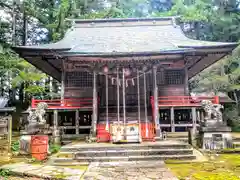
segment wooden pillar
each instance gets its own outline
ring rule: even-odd
[[[170,118],[171,122],[171,132],[175,132],[175,125],[174,118],[175,120],[174,113],[174,107],[171,107],[170,112],[170,116],[171,120]]]
[[[76,130],[76,134],[79,134],[79,110],[76,110],[75,115],[75,122]]]
[[[12,144],[12,114],[11,114],[8,119],[8,157],[11,158],[12,154],[11,146]]]
[[[138,119],[139,127],[138,125],[139,129],[139,142],[143,141],[142,140],[141,127],[141,114],[140,99],[140,86],[139,75],[139,71],[137,68],[137,91],[138,105]]]
[[[54,144],[60,144],[61,143],[60,140],[60,132],[58,128],[58,110],[54,110],[53,115],[53,132]]]
[[[65,73],[64,69],[63,69],[61,77],[61,100],[64,100],[65,84]]]
[[[185,74],[184,80],[184,84],[185,88],[184,86],[184,92],[187,97],[189,94],[189,90],[188,77],[188,70],[186,62],[185,64],[184,73],[185,71],[184,75]]]
[[[204,120],[205,115],[204,117],[204,111],[200,110],[200,123],[203,122],[204,122],[205,118]]]
[[[97,119],[97,112],[98,114],[97,110],[98,112],[97,107],[98,102],[97,91],[97,78],[96,80],[97,76],[96,71],[94,71],[93,74],[93,113],[92,124],[92,128],[91,133],[93,137],[96,137],[96,133]]]
[[[122,87],[122,92],[123,98],[122,96],[123,100],[123,118],[124,128],[127,129],[125,128],[126,124],[126,107],[125,109],[126,104],[125,99],[126,101],[125,96],[125,71],[123,67],[122,72],[122,82],[123,80]]]
[[[54,112],[53,117],[53,125],[54,129],[57,129],[58,127],[58,112],[59,111],[55,110],[54,110],[53,114]]]
[[[145,124],[146,130],[145,128],[146,134],[146,138],[150,137],[149,136],[148,121],[147,106],[147,99],[146,95],[147,97],[146,82],[146,75],[144,71],[143,75],[144,81],[144,103],[145,117]]]
[[[119,77],[119,69],[117,66],[117,120],[119,125],[120,121],[120,96],[119,91],[120,86],[119,82],[120,84]]]
[[[192,107],[192,121],[193,127],[193,131],[196,132],[196,128],[197,116],[196,107]]]
[[[108,110],[109,112],[108,107],[108,95],[109,97],[108,90],[108,75],[106,72],[105,77],[105,87],[106,93],[105,91],[106,95],[105,94],[106,98],[106,129],[105,127],[106,131],[109,131],[109,125],[108,112],[109,114]]]
[[[158,89],[156,76],[157,74],[157,67],[155,66],[153,66],[152,73],[152,79],[153,77],[152,82],[153,86],[154,106],[153,112],[154,118],[153,118],[154,120],[156,133],[156,137],[160,137],[161,135],[161,130],[159,122],[159,114],[158,99]]]

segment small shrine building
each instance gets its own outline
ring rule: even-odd
[[[164,18],[109,19],[85,20],[73,20],[72,28],[68,30],[64,38],[58,42],[36,46],[24,46],[14,47],[15,52],[39,69],[62,83],[61,99],[55,100],[32,100],[33,109],[40,102],[47,102],[51,114],[50,121],[53,126],[67,129],[70,134],[91,134],[98,137],[98,141],[108,141],[110,137],[109,130],[109,125],[116,122],[124,125],[131,124],[138,124],[141,139],[153,139],[159,136],[162,131],[185,131],[189,128],[197,128],[201,120],[203,120],[200,102],[204,99],[208,99],[215,103],[219,103],[218,97],[205,97],[201,96],[191,97],[188,86],[188,80],[209,66],[230,53],[238,44],[232,43],[200,41],[188,38],[177,24],[174,16]]]

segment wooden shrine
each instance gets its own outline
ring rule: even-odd
[[[65,134],[90,134],[98,137],[98,141],[109,141],[111,137],[111,124],[119,123],[125,126],[138,125],[139,129],[137,133],[144,140],[152,140],[160,135],[162,131],[185,131],[189,128],[197,128],[199,123],[202,119],[201,100],[208,99],[215,103],[219,103],[218,97],[191,97],[188,87],[188,80],[209,66],[230,53],[236,47],[238,43],[230,43],[201,41],[188,38],[177,24],[175,17],[165,18],[109,19],[85,20],[72,20],[73,24],[63,39],[56,43],[36,46],[28,46],[14,47],[14,50],[29,62],[62,83],[61,99],[51,100],[32,100],[32,108],[36,107],[39,102],[47,102],[50,112],[49,119],[52,125],[70,131]]]

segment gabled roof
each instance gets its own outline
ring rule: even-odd
[[[114,61],[124,59],[129,59],[134,60],[140,58],[147,59],[152,61],[167,60],[175,58],[182,59],[186,57],[191,61],[188,65],[189,79],[210,65],[223,57],[232,51],[238,44],[236,43],[216,42],[202,41],[190,39],[185,35],[180,27],[175,24],[175,17],[160,18],[139,18],[117,19],[74,20],[72,20],[73,24],[72,28],[68,30],[63,39],[55,43],[47,44],[36,46],[22,46],[14,47],[13,49],[29,62],[38,68],[56,79],[60,80],[61,78],[62,59],[67,56],[73,56],[72,59],[81,59],[95,61],[97,58],[98,62],[107,60]]]
[[[68,31],[63,39],[56,43],[37,46],[23,47],[17,47],[15,48],[25,50],[29,49],[42,50],[62,50],[64,54],[83,54],[87,55],[100,54],[111,54],[109,55],[117,54],[130,53],[153,52],[173,52],[186,51],[191,49],[200,48],[227,47],[236,46],[236,43],[231,43],[213,42],[193,40],[185,36],[180,27],[175,24],[175,19],[171,16],[166,18],[153,18],[131,19],[110,19],[88,20],[75,20],[72,28]]]

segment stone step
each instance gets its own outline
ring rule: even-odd
[[[233,141],[234,148],[240,148],[240,141]]]
[[[191,149],[191,146],[188,144],[182,144],[178,143],[180,144],[151,144],[147,145],[137,144],[122,144],[116,145],[107,144],[104,146],[91,146],[93,147],[85,146],[86,147],[79,145],[71,145],[63,146],[60,151],[61,152],[71,152],[90,151],[102,151],[113,150],[117,151],[124,150],[129,150],[144,149],[142,150],[151,149]]]
[[[240,137],[232,137],[233,141],[240,142]]]
[[[89,162],[79,162],[72,160],[73,161],[59,162],[57,161],[56,163],[54,159],[52,163],[51,164],[51,165],[56,166],[61,166],[65,167],[70,166],[87,166],[91,163]]]
[[[64,164],[70,163],[72,164],[76,162],[106,162],[125,161],[147,161],[166,160],[194,160],[196,157],[193,155],[153,155],[149,156],[128,156],[122,157],[118,156],[106,157],[79,157],[74,159],[70,158],[58,158],[52,159],[55,164],[60,163],[66,163]]]
[[[165,139],[170,140],[180,141],[183,142],[188,143],[188,138],[168,138],[168,137]],[[163,139],[159,137],[155,137],[155,141],[163,141]]]
[[[98,157],[109,156],[107,157],[114,156],[118,157],[121,156],[139,156],[144,155],[142,156],[157,155],[186,155],[193,154],[193,149],[139,149],[135,150],[116,150],[96,151],[84,151],[76,152],[75,155],[76,158],[81,157],[88,157],[86,156],[93,157]]]

